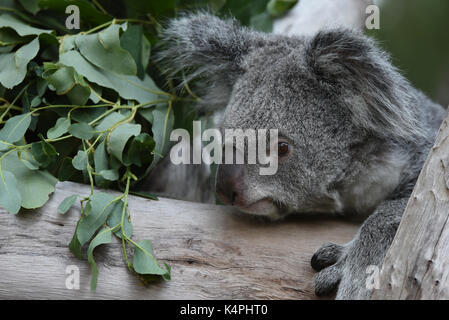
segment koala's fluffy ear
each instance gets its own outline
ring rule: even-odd
[[[171,20],[161,33],[162,44],[158,60],[165,62],[165,66],[171,76],[183,72],[186,81],[199,77],[208,82],[202,86],[205,92],[204,103],[211,104],[213,108],[219,108],[226,105],[235,80],[242,71],[240,65],[241,58],[249,52],[255,33],[240,26],[235,19],[222,20],[212,15],[205,13],[188,14],[176,19]]]
[[[373,40],[357,32],[349,30],[321,31],[306,44],[306,59],[307,65],[316,78],[330,90],[338,88],[340,96],[344,97],[342,102],[351,112],[355,123],[362,128],[369,130],[383,137],[405,139],[409,141],[418,140],[425,132],[417,118],[415,90],[390,62],[390,57],[384,52],[378,48]]]

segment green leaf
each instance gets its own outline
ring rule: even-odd
[[[73,159],[72,164],[75,169],[82,171],[87,169],[88,159],[88,157],[85,151],[81,150],[79,150],[77,154]]]
[[[70,127],[70,120],[66,118],[63,117],[58,119],[54,127],[50,128],[47,132],[47,137],[50,139],[54,139],[60,137],[67,132],[69,127]]]
[[[152,127],[153,138],[155,142],[155,153],[152,165],[153,166],[161,159],[160,155],[164,155],[168,151],[169,145],[169,140],[170,134],[173,129],[174,121],[174,117],[172,107],[171,109],[167,103],[162,105],[158,105],[152,112],[153,116],[153,120]]]
[[[119,179],[119,175],[118,171],[114,169],[109,169],[111,170],[101,170],[98,174],[101,176],[105,179],[111,181],[116,181]]]
[[[71,67],[62,66],[62,67],[53,72],[54,69],[45,71],[42,77],[49,82],[55,88],[58,95],[63,95],[72,89],[75,85],[75,70]]]
[[[65,198],[58,207],[58,212],[61,214],[65,214],[73,205],[76,201],[78,197],[78,195],[72,195]]]
[[[151,124],[152,124],[154,120],[153,113],[153,108],[140,108],[138,112],[141,116]]]
[[[71,125],[68,129],[69,133],[75,137],[81,139],[87,140],[91,139],[94,135],[95,134],[95,130],[88,124],[84,122],[80,122],[82,123],[76,123]]]
[[[21,195],[18,188],[18,183],[14,174],[6,170],[2,170],[0,173],[0,206],[10,213],[15,214],[19,211],[21,206],[22,200]]]
[[[58,155],[58,154],[55,148],[50,144],[44,141],[40,141],[42,142],[36,142],[31,145],[31,150],[32,154],[36,160],[37,161],[39,162],[41,166],[45,168],[51,165],[56,159]]]
[[[46,33],[50,34],[54,32],[53,30],[41,29],[33,27],[32,27],[13,16],[5,13],[4,14],[0,14],[0,28],[5,27],[9,27],[13,29],[21,36],[36,35],[40,35],[44,33]],[[37,41],[37,37],[35,40]]]
[[[152,200],[157,201],[159,200],[157,196],[153,194],[146,192],[142,192],[130,191],[130,194],[145,198]]]
[[[95,172],[99,172],[103,171],[108,170],[109,166],[108,165],[108,156],[106,152],[106,147],[104,139],[97,147],[95,150],[94,156],[94,160]],[[109,182],[104,179],[101,175],[95,175],[95,181],[96,185],[102,187],[107,187],[109,183]]]
[[[97,104],[100,100],[101,95],[102,97],[102,87],[99,86],[94,83],[91,83],[90,86],[92,90],[90,90],[91,92],[89,98],[94,104]]]
[[[91,94],[91,90],[88,86],[84,84],[76,83],[74,87],[67,93],[67,96],[72,104],[75,105],[81,105],[79,106],[85,105],[89,98]]]
[[[122,114],[118,112],[113,112],[104,118],[95,128],[96,131],[100,132],[104,131],[108,129],[117,123],[125,119],[125,116]]]
[[[93,194],[90,199],[85,211],[85,215],[80,220],[77,232],[77,236],[81,245],[83,245],[90,240],[95,233],[106,221],[112,211],[114,207],[114,202],[113,204],[114,197],[113,195],[101,192]]]
[[[128,149],[124,151],[123,157],[123,161],[126,166],[133,164],[140,166],[145,165],[151,163],[153,157],[152,152],[155,146],[155,143],[152,137],[146,133],[142,133],[132,139]]]
[[[82,77],[75,72],[74,68],[70,67],[63,66],[58,69],[54,72],[54,68],[48,69],[44,72],[43,77],[46,80],[55,88],[58,95],[67,95],[71,102],[75,105],[84,105],[87,101],[91,94],[90,89],[87,85]]]
[[[285,13],[295,5],[298,1],[299,0],[270,0],[268,4],[267,5],[267,11],[270,15],[274,17],[278,17],[284,14]]]
[[[5,87],[9,89],[19,84],[24,80],[26,73],[26,69],[28,64],[37,54],[39,50],[39,42],[37,38],[18,49],[16,52],[0,54],[0,83]]]
[[[154,256],[151,242],[148,240],[142,240],[136,244],[134,248],[133,267],[136,272],[140,274],[147,274],[164,275],[168,271],[161,268]]]
[[[22,162],[28,169],[33,170],[38,170],[39,168],[39,163],[31,159],[28,160],[24,159],[20,159]]]
[[[79,224],[79,221],[78,221],[74,234],[70,243],[69,246],[70,251],[79,259],[82,259],[82,246],[77,237],[77,232]]]
[[[82,108],[74,110],[71,114],[71,119],[76,121],[82,123],[82,122],[89,123],[95,119],[99,116],[106,112],[107,108],[105,107],[97,107],[93,108]]]
[[[19,0],[20,4],[21,3],[25,10],[26,10],[34,15],[40,10],[39,6],[38,4],[39,0]]]
[[[135,100],[141,103],[147,103],[158,99],[158,94],[162,92],[155,84],[153,80],[149,76],[145,75],[144,81],[135,76],[129,76],[117,74],[110,71],[98,68],[82,57],[80,53],[72,50],[61,55],[60,60],[64,65],[76,68],[77,72],[90,81],[95,83],[101,86],[115,90],[122,98],[130,100]]]
[[[17,181],[17,186],[21,196],[22,202],[22,208],[31,209],[39,208],[47,202],[50,194],[54,192],[57,179],[45,170],[30,170],[18,157],[17,152],[13,152],[4,158],[1,167],[13,173]],[[30,158],[31,156],[28,151],[22,151],[22,157]]]
[[[77,46],[84,57],[90,62],[96,66],[103,69],[114,73],[128,75],[137,75],[137,70],[136,63],[131,55],[128,51],[121,48],[120,43],[119,33],[122,26],[114,24],[100,32],[87,35],[78,35],[75,40]]]
[[[76,36],[77,35],[64,35],[60,42],[59,54],[61,55],[64,53],[74,49],[76,46],[75,42]]]
[[[48,82],[45,80],[41,78],[38,78],[36,82],[36,88],[38,96],[42,98],[46,91],[48,86]]]
[[[123,201],[120,201],[115,204],[111,214],[110,215],[107,221],[107,225],[112,228],[120,224],[121,224],[121,222],[123,211],[124,204]],[[129,214],[128,210],[126,210],[124,220],[124,226],[123,233],[130,239],[133,233],[133,226],[131,223]],[[116,230],[115,229],[114,234],[121,239],[122,237],[122,233],[121,228],[120,228]]]
[[[0,140],[5,141],[9,143],[14,143],[21,139],[25,134],[31,122],[31,116],[30,112],[25,114],[19,115],[9,118],[6,122],[4,126],[0,131]],[[4,144],[0,144],[0,150],[9,148]]]
[[[108,144],[108,149],[111,154],[115,156],[118,160],[122,161],[123,153],[125,147],[128,141],[132,136],[136,136],[140,134],[141,130],[141,125],[137,124],[124,123],[115,128],[112,132],[109,137]]]
[[[38,107],[41,103],[42,101],[40,97],[37,96],[33,98],[30,104],[31,108],[33,108]]]
[[[0,46],[3,46],[16,45],[20,43],[27,42],[27,39],[20,36],[13,29],[9,28],[1,28],[0,31]]]
[[[9,45],[7,46],[0,46],[0,54],[4,53],[8,53],[12,51],[13,48],[14,50],[15,45]]]
[[[144,77],[145,71],[149,61],[151,47],[150,43],[147,39],[143,34],[143,29],[141,25],[129,25],[127,29],[123,34],[120,39],[121,44],[122,48],[126,50],[131,54],[135,61],[137,66],[137,73],[138,77],[142,79]]]
[[[91,291],[93,292],[95,291],[97,286],[98,270],[96,263],[94,259],[93,252],[96,247],[102,244],[107,244],[112,242],[112,233],[110,229],[104,228],[103,228],[90,243],[88,249],[88,260],[91,266],[92,273],[91,280]]]

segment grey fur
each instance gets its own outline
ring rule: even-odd
[[[343,247],[329,245],[314,256],[314,266],[321,270],[315,278],[316,294],[327,294],[338,285],[337,298],[369,298],[370,291],[365,288],[366,266],[380,265],[395,233],[407,201],[445,113],[444,109],[431,101],[413,86],[393,67],[387,54],[380,49],[373,40],[353,30],[334,30],[321,32],[312,37],[286,37],[255,32],[238,26],[234,20],[224,21],[204,13],[173,19],[163,33],[165,44],[160,57],[173,67],[173,74],[181,70],[189,75],[187,79],[200,78],[206,81],[208,94],[202,100],[213,108],[225,108],[222,128],[278,128],[281,136],[293,146],[292,155],[280,162],[278,172],[272,176],[260,176],[257,165],[246,165],[243,180],[245,187],[242,193],[243,202],[252,203],[265,198],[271,201],[259,214],[279,219],[289,213],[325,212],[341,215],[369,216],[354,239]]]

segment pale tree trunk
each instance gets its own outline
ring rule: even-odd
[[[384,264],[380,272],[379,289],[374,291],[372,299],[449,299],[449,162],[449,115],[441,126],[434,146],[431,151],[421,172],[414,190],[406,208],[397,233],[385,259]]]
[[[362,29],[365,24],[367,6],[373,3],[373,0],[301,0],[283,17],[274,22],[273,31],[274,33],[292,36],[299,35],[311,35],[321,30],[326,29],[344,27],[349,28]]]

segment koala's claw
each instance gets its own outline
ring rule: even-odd
[[[342,254],[343,250],[343,246],[331,243],[326,243],[320,247],[315,253],[312,257],[311,261],[311,265],[314,270],[319,271],[330,266],[334,264],[338,261]]]
[[[339,264],[336,264],[331,266],[324,269],[314,276],[314,283],[315,295],[320,297],[321,296],[326,296],[337,290],[342,276],[341,268]]]

